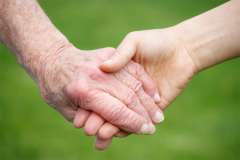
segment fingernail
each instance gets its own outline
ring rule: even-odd
[[[148,134],[148,124],[144,123],[146,124],[143,124],[140,130],[140,133],[144,134]]]
[[[164,114],[162,112],[158,111],[155,113],[154,120],[156,123],[160,123],[160,122],[164,121]]]
[[[156,129],[154,125],[152,123],[150,124],[149,125],[149,133],[151,134],[155,133]]]
[[[146,123],[142,125],[140,132],[143,134],[153,134],[155,131],[155,126],[152,124],[150,124]]]
[[[154,100],[157,104],[158,103],[161,101],[160,96],[157,90],[156,93],[154,95]]]

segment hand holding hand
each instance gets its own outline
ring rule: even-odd
[[[81,51],[71,46],[58,50],[53,56],[43,58],[44,62],[47,62],[44,68],[41,70],[40,87],[43,96],[48,103],[56,108],[66,118],[71,121],[76,117],[74,121],[76,126],[81,126],[81,116],[77,116],[77,110],[80,108],[86,110],[92,111],[96,113],[95,117],[101,116],[107,121],[123,130],[130,132],[146,134],[150,134],[154,132],[155,128],[151,121],[159,122],[159,117],[155,116],[163,113],[161,111],[155,104],[151,97],[145,93],[141,85],[142,83],[129,73],[127,69],[115,74],[107,74],[102,72],[98,67],[102,62],[112,55],[115,50],[114,49],[108,48],[92,51]],[[156,93],[156,89],[152,81],[144,75],[141,79],[147,84],[144,90],[148,90],[152,95]],[[130,72],[138,68],[137,64],[132,63]],[[97,131],[93,126],[92,129],[87,129],[91,135]]]
[[[239,18],[239,1],[230,1],[224,4],[198,16],[192,18],[170,28],[133,32],[127,35],[117,49],[117,51],[112,58],[101,65],[101,69],[106,72],[113,72],[117,71],[127,64],[131,59],[143,66],[145,70],[154,80],[157,84],[161,97],[160,107],[163,109],[171,103],[183,90],[186,85],[194,75],[200,71],[233,58],[240,56],[240,52],[239,41],[240,37],[239,26],[240,19]],[[223,17],[227,21],[223,21],[219,17]]]
[[[157,30],[139,31],[128,34],[124,39],[117,49],[114,55],[108,60],[103,63],[100,67],[103,71],[108,72],[115,72],[123,68],[128,68],[129,64],[132,60],[142,65],[147,73],[155,82],[160,93],[161,99],[162,100],[158,101],[160,107],[163,109],[169,105],[181,92],[187,83],[191,78],[197,71],[195,64],[184,45],[180,40],[179,35],[173,28],[167,28],[169,29]],[[98,133],[98,137],[103,137],[105,140],[98,139],[97,145],[105,146],[101,148],[106,148],[108,144],[107,143],[111,138],[111,133],[110,136],[104,138],[101,133]],[[100,131],[105,129],[101,128]]]
[[[101,65],[101,69],[106,72],[113,72],[117,71],[126,65],[131,59],[136,62],[142,65],[145,70],[156,83],[159,91],[161,99],[160,106],[163,110],[167,106],[181,93],[183,89],[192,77],[198,71],[194,63],[194,62],[184,44],[182,43],[178,33],[172,28],[165,29],[160,29],[143,31],[139,31],[133,32],[127,35],[117,49],[116,53],[109,60],[105,62]]]

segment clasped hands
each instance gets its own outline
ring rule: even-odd
[[[162,122],[164,120],[163,109],[169,105],[180,93],[186,84],[197,71],[193,60],[172,28],[132,32],[126,36],[117,49],[110,48],[106,48],[90,51],[79,50],[69,43],[63,43],[48,56],[42,58],[43,67],[39,72],[39,84],[42,95],[48,104],[52,106],[64,116],[68,120],[72,122],[76,128],[84,128],[85,134],[97,137],[96,146],[99,149],[104,149],[110,144],[112,137],[124,137],[131,133],[142,134],[153,134],[155,131],[155,124]]]
[[[233,58],[239,57],[240,49],[239,44],[240,34],[239,29],[240,21],[239,17],[240,13],[239,7],[240,1],[230,1],[207,12],[168,28],[133,32],[128,34],[116,49],[110,48],[105,48],[92,51],[88,51],[80,50],[73,46],[68,40],[51,22],[41,9],[35,0],[0,0],[0,6],[1,10],[0,19],[0,41],[4,42],[8,48],[12,50],[16,55],[19,62],[38,84],[42,96],[48,104],[52,106],[58,111],[77,128],[83,127],[86,134],[97,136],[96,147],[100,149],[104,149],[110,144],[112,137],[124,137],[131,133],[142,134],[153,134],[155,131],[155,124],[162,122],[164,118],[163,111],[181,92],[194,75],[200,71]]]

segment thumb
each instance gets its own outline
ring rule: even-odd
[[[134,40],[134,39],[129,36],[126,36],[124,40],[121,43],[117,49],[115,53],[110,59],[106,61],[102,64],[100,65],[100,69],[105,72],[115,72],[119,70],[125,66],[132,58],[135,54],[137,46],[135,41]]]

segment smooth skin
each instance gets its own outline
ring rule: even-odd
[[[156,83],[161,99],[160,105],[161,109],[165,109],[183,90],[190,80],[194,76],[201,71],[217,64],[233,58],[240,57],[240,0],[232,0],[220,6],[205,13],[183,22],[175,26],[164,29],[156,29],[144,31],[137,31],[130,33],[126,36],[118,47],[116,53],[107,61],[103,63],[100,67],[103,71],[111,73],[115,72],[121,69],[132,60],[142,65],[147,73],[153,78]],[[105,141],[105,145],[102,141],[96,145],[101,145],[106,148],[110,138]],[[101,137],[102,132],[99,132],[97,137]]]

